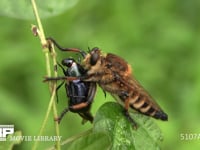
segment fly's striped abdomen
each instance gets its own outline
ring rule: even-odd
[[[132,96],[130,99],[129,103],[130,107],[142,113],[143,114],[154,117],[154,118],[164,120],[168,120],[167,114],[164,113],[156,103],[154,103],[154,102],[149,95],[145,95],[148,93],[139,93],[141,94],[133,95]]]

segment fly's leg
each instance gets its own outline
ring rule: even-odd
[[[48,41],[49,45],[51,44],[49,43],[53,43],[59,50],[69,52],[75,52],[80,53],[84,58],[86,54],[84,51],[83,51],[77,48],[64,48],[59,45],[52,37],[49,37],[45,39]],[[49,46],[49,49],[51,49],[51,46]]]
[[[137,129],[137,124],[134,120],[130,115],[128,111],[127,109],[126,111],[126,107],[124,113],[129,122],[132,124],[134,129]]]
[[[128,110],[129,108],[129,103],[130,99],[128,93],[124,91],[120,94],[120,98],[124,100],[125,104],[124,110],[124,114],[128,120],[133,126],[136,130],[137,128],[137,124],[134,120],[130,115]]]
[[[62,77],[43,77],[46,78],[42,81],[45,82],[53,81],[66,80],[71,81],[79,79],[79,77],[74,77],[64,76]]]

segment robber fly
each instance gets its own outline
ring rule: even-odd
[[[65,87],[67,95],[67,96],[69,99],[68,103],[68,107],[66,107],[58,118],[55,118],[55,120],[59,123],[67,112],[70,111],[76,113],[78,113],[83,119],[82,123],[84,123],[87,121],[93,122],[93,117],[90,112],[91,105],[95,95],[96,91],[96,83],[92,82],[86,82],[79,80],[81,79],[76,79],[76,80],[65,82]],[[67,58],[62,60],[62,65],[59,64],[59,65],[62,69],[63,72],[65,76],[70,77],[70,76],[77,77],[81,76],[85,71],[82,67],[82,66],[77,63],[74,59],[70,58]],[[56,91],[62,86],[64,82],[63,82],[58,86]],[[66,71],[63,66],[67,67]]]
[[[66,77],[68,76],[55,78],[48,77],[45,79],[46,81],[55,80],[73,80],[78,79],[84,82],[97,83],[105,92],[109,92],[118,102],[124,106],[125,115],[131,123],[135,126],[137,125],[130,116],[128,110],[130,107],[135,110],[145,115],[150,116],[157,119],[164,120],[168,120],[168,116],[153,99],[143,87],[139,83],[132,75],[131,67],[125,60],[118,56],[114,54],[109,53],[104,55],[99,48],[95,47],[87,53],[79,49],[75,48],[63,48],[57,44],[55,40],[51,38],[49,39],[56,47],[62,51],[66,51],[77,52],[82,54],[83,58],[81,65],[86,72],[81,76],[74,78]]]

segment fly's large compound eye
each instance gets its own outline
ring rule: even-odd
[[[90,63],[92,66],[96,64],[99,58],[99,48],[96,47],[92,49],[91,54]]]
[[[62,65],[65,66],[69,67],[70,68],[74,62],[74,59],[70,58],[66,58],[68,59],[63,59],[62,61]]]

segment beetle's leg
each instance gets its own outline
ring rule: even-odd
[[[63,81],[62,83],[57,86],[56,90],[56,94],[57,104],[58,102],[58,91],[60,88],[65,82]]]
[[[65,108],[58,118],[53,119],[56,121],[58,121],[58,123],[60,123],[65,114],[70,110],[67,108]]]
[[[57,65],[62,69],[64,75],[65,73],[66,75],[64,67],[59,63],[57,61]]]

